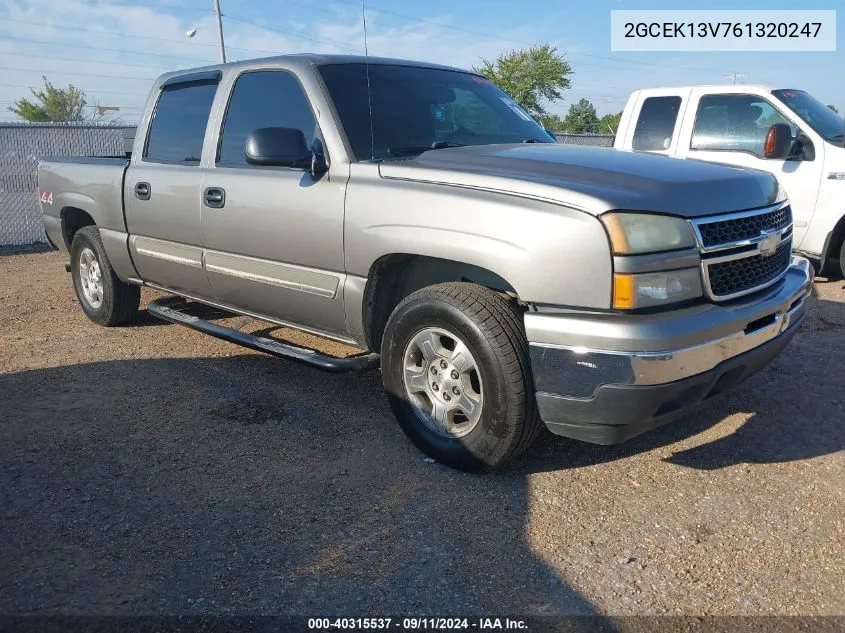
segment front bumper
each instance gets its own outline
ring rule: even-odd
[[[805,316],[813,281],[812,268],[807,259],[795,257],[783,281],[753,298],[719,304],[710,304],[658,315],[621,316],[617,315],[566,315],[526,314],[537,401],[541,417],[553,433],[600,444],[618,443],[680,417],[703,400],[732,388],[767,365],[788,344]]]

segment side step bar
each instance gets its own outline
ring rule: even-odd
[[[339,373],[378,368],[380,359],[379,355],[374,353],[366,353],[343,358],[324,355],[312,350],[286,343],[270,338],[257,336],[222,326],[180,310],[178,306],[186,303],[184,298],[176,296],[169,296],[148,303],[147,311],[159,319],[186,326],[217,338],[251,349],[312,366],[325,371]]]

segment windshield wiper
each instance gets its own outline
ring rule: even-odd
[[[426,151],[433,150],[457,147],[463,147],[466,145],[450,141],[440,140],[442,141],[436,141],[428,146],[419,146],[413,147],[391,148],[387,149],[388,153],[395,156],[405,156],[422,153]]]
[[[535,138],[531,137],[529,138],[523,139],[522,143],[550,143],[550,141],[545,141]]]

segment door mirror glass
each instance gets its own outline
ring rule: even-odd
[[[268,127],[254,130],[248,137],[245,144],[245,155],[248,164],[259,166],[272,166],[311,169],[312,163],[312,152],[308,147],[304,133],[298,129],[279,127]]]
[[[799,130],[793,143],[790,153],[790,158],[803,161],[815,161],[815,148],[812,141],[803,131]]]
[[[778,123],[771,126],[768,131],[765,139],[764,148],[764,154],[767,159],[786,159],[790,154],[792,148],[793,140],[792,133],[789,125]]]
[[[327,172],[329,168],[325,153],[325,150],[322,142],[319,138],[315,138],[312,144],[311,151],[311,156],[310,173],[314,179],[318,179]]]

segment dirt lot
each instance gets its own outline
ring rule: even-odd
[[[540,613],[685,614],[845,614],[845,283],[820,280],[807,323],[783,356],[739,390],[711,401],[693,417],[618,447],[596,447],[547,435],[509,471],[485,476],[461,474],[429,462],[407,442],[390,415],[377,372],[336,377],[265,356],[148,317],[134,327],[102,329],[87,321],[79,310],[58,253],[0,256],[0,613],[202,613],[343,615]]]

